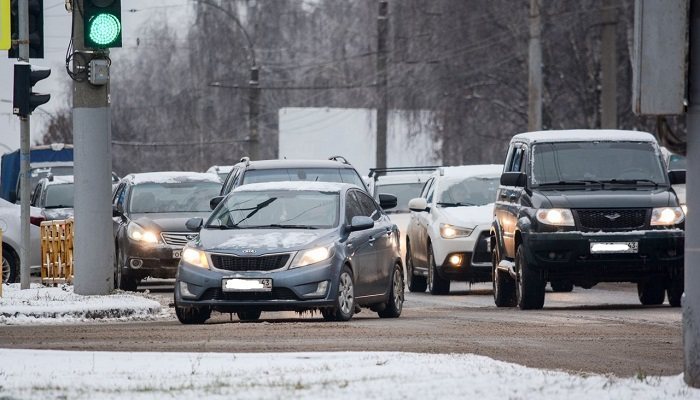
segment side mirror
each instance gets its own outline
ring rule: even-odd
[[[378,196],[379,197],[380,207],[385,210],[393,208],[397,206],[398,202],[396,195],[380,193]]]
[[[686,184],[686,170],[672,170],[668,172],[668,175],[671,186],[672,185]]]
[[[199,232],[201,230],[203,223],[203,219],[201,218],[191,218],[186,221],[186,228],[191,231],[195,232]]]
[[[210,209],[213,210],[219,205],[224,198],[224,196],[218,196],[211,199],[209,205],[210,203]]]
[[[526,187],[527,180],[527,176],[525,173],[517,172],[506,172],[501,175],[500,182],[501,185],[505,186],[522,187]]]
[[[365,216],[354,216],[351,221],[351,223],[348,227],[350,232],[365,230],[370,229],[374,227],[374,221],[372,218]]]
[[[429,211],[428,205],[426,199],[422,198],[414,198],[409,201],[408,206],[411,211],[420,212]]]

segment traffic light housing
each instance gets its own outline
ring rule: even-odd
[[[10,0],[0,0],[0,50],[9,50],[11,47],[11,33]]]
[[[40,94],[32,91],[33,86],[38,82],[48,77],[52,71],[48,68],[41,68],[32,69],[31,65],[27,63],[19,63],[14,65],[14,86],[13,113],[23,117],[30,115],[37,107],[50,101],[50,94]]]
[[[84,0],[83,6],[84,44],[85,48],[100,49],[122,47],[121,0]]]
[[[44,58],[44,39],[43,0],[28,0],[29,36],[29,58]],[[11,38],[13,42],[12,46],[8,52],[8,58],[19,58],[19,45],[15,42],[19,40],[19,23],[18,0],[11,0]]]

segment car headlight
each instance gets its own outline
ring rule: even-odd
[[[129,223],[127,229],[127,233],[128,237],[135,241],[140,242],[154,244],[160,242],[157,235],[154,231],[145,230],[140,226],[135,223]]]
[[[441,223],[440,226],[440,233],[441,237],[446,239],[450,239],[469,236],[473,232],[473,228],[467,228],[459,227],[447,224]]]
[[[209,267],[208,260],[205,252],[189,247],[183,248],[182,256],[182,260],[187,263],[195,266],[208,269]]]
[[[569,209],[553,208],[551,209],[539,209],[536,214],[536,217],[539,222],[547,225],[560,226],[575,226],[574,220],[572,212]]]
[[[334,247],[331,243],[330,245],[321,246],[306,250],[303,250],[298,253],[292,263],[290,268],[302,267],[318,263],[331,258],[334,254]]]
[[[688,205],[685,204],[681,205],[681,207],[683,211],[684,214],[687,215],[687,206]]]
[[[679,224],[684,221],[685,217],[684,213],[681,207],[662,207],[658,208],[654,208],[652,212],[651,221],[651,226],[664,226],[675,225]]]

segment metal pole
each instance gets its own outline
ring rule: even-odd
[[[528,113],[528,131],[538,131],[542,129],[542,98],[543,88],[542,65],[541,31],[540,18],[540,0],[530,0],[529,31],[530,35],[529,46],[529,77],[528,84],[529,90]]]
[[[114,244],[111,199],[111,123],[109,103],[109,84],[102,86],[93,86],[86,81],[80,82],[74,80],[73,101],[73,111],[75,198],[74,206],[75,228],[74,251],[75,267],[74,287],[75,293],[83,295],[100,295],[107,294],[113,289],[114,265]],[[74,7],[73,15],[74,31],[74,46],[77,51],[84,51],[83,28],[83,19],[78,10],[82,9],[83,0],[76,0],[81,3],[81,7]],[[86,66],[81,64],[82,57],[74,57],[74,71]]]
[[[602,19],[603,27],[602,31],[601,56],[602,81],[601,100],[601,128],[606,129],[617,129],[617,66],[616,41],[617,13],[611,1],[609,0],[604,3],[604,7],[602,11]]]
[[[249,157],[254,160],[258,160],[261,156],[260,152],[259,127],[260,94],[259,77],[259,70],[257,65],[253,65],[250,70],[249,93],[249,138],[250,147],[249,145],[250,152]]]
[[[20,189],[21,223],[21,240],[22,244],[20,254],[20,285],[21,289],[30,289],[30,274],[30,208],[29,203],[30,199],[29,176],[28,178],[30,163],[30,118],[29,115],[20,117]],[[18,5],[19,31],[19,60],[25,62],[29,62],[29,25],[28,0],[19,0]]]
[[[378,33],[377,52],[377,92],[378,102],[376,118],[376,168],[387,168],[387,135],[388,117],[387,68],[387,49],[388,27],[388,0],[378,0],[378,7],[377,30]]]

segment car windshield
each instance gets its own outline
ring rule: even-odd
[[[275,168],[273,169],[268,169],[250,170],[246,171],[244,175],[243,184],[262,183],[284,181],[310,181],[331,182],[346,183],[353,184],[365,190],[364,184],[359,176],[353,169],[347,168]]]
[[[686,168],[686,157],[679,155],[674,154],[670,156],[668,169],[671,170],[685,170]]]
[[[29,183],[31,188],[35,187],[38,182],[43,178],[47,177],[49,173],[54,176],[63,176],[74,175],[73,166],[56,166],[52,167],[40,167],[31,169],[29,175],[30,179]]]
[[[443,207],[466,206],[480,206],[495,202],[497,190],[499,186],[499,177],[471,177],[467,178],[446,178],[441,182],[438,197],[438,205]]]
[[[44,208],[72,208],[74,205],[74,185],[67,183],[65,184],[56,184],[47,186],[44,204]]]
[[[214,182],[179,182],[175,183],[144,183],[134,186],[130,197],[129,212],[134,213],[162,213],[195,212],[205,212],[210,211],[210,207],[209,203],[210,199],[218,195],[221,185]]]
[[[666,178],[660,156],[653,144],[648,142],[563,142],[535,144],[533,148],[532,172],[532,184],[537,185],[542,185],[564,183],[584,183],[627,182],[631,183],[642,182],[657,184],[666,184]]]
[[[250,228],[303,228],[310,229],[331,228],[337,226],[339,218],[339,194],[335,192],[303,191],[243,191],[235,192],[227,197],[222,204],[212,215],[207,222],[206,227],[223,229]]]
[[[384,193],[391,194],[397,197],[397,207],[386,211],[388,213],[409,213],[408,202],[412,199],[420,196],[421,190],[425,182],[410,182],[412,183],[390,184],[383,184],[377,183],[374,190],[376,199],[379,200],[379,193]]]

